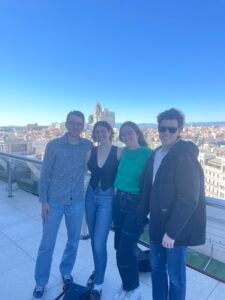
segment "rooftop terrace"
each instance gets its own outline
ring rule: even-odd
[[[14,160],[11,158],[0,153],[0,279],[0,300],[31,300],[34,286],[34,268],[37,251],[41,237],[42,227],[40,215],[40,204],[38,201],[38,197],[29,192],[35,192],[41,167],[41,162],[36,162],[23,158]],[[223,201],[216,199],[207,199],[207,244],[197,249],[191,249],[188,254],[187,261],[190,265],[217,278],[210,277],[190,268],[187,268],[187,300],[225,300],[225,284],[219,280],[225,280],[225,269],[224,265],[225,259],[225,207]],[[61,292],[62,284],[58,267],[65,244],[66,240],[66,232],[64,224],[62,223],[59,233],[55,250],[51,274],[47,290],[43,298],[45,300],[53,300]],[[93,267],[90,240],[81,240],[80,243],[76,263],[72,274],[76,282],[85,285],[88,277],[91,273]],[[102,300],[111,300],[115,292],[121,283],[115,260],[115,252],[113,248],[113,233],[111,232],[109,237],[108,246],[108,264],[106,274]],[[150,273],[142,273],[140,276],[142,295],[142,300],[151,300],[151,284]],[[10,160],[11,166],[14,171],[13,176],[8,176],[7,168],[8,164],[6,158]],[[13,182],[13,190],[8,189],[9,185],[3,180],[8,180]],[[12,194],[14,197],[7,197]]]

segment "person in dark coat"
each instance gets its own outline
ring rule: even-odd
[[[183,113],[173,108],[163,112],[158,115],[158,131],[162,146],[156,149],[154,153],[150,158],[147,164],[142,178],[141,189],[141,204],[139,212],[139,224],[142,228],[146,222],[147,216],[150,212],[150,219],[149,223],[152,273],[152,288],[153,300],[184,300],[186,291],[186,247],[200,245],[205,243],[206,227],[206,209],[204,187],[204,177],[202,168],[198,160],[198,149],[194,143],[180,139],[180,135],[182,131],[184,122],[184,117]]]

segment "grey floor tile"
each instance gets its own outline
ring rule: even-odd
[[[12,240],[14,241],[18,241],[36,234],[42,231],[42,227],[40,223],[34,220],[30,217],[27,217],[26,219],[19,222],[15,224],[9,225],[6,227],[2,229],[2,232]]]
[[[21,266],[25,263],[31,261],[32,259],[23,251],[17,246],[13,244],[10,244],[12,245],[3,248],[0,252],[0,273],[3,273],[11,270]]]
[[[148,287],[150,286],[144,283],[141,283],[140,286],[142,296],[142,300],[152,300],[152,292],[150,287]]]
[[[8,245],[12,244],[12,242],[6,235],[1,232],[0,233],[0,252],[2,248],[5,247],[10,246]]]
[[[0,182],[0,287],[0,300],[31,300],[34,283],[34,268],[37,252],[41,238],[42,229],[40,215],[40,204],[37,197],[19,189],[14,191],[14,198],[8,198],[5,188],[6,185]],[[225,284],[221,283],[188,268],[187,271],[187,300],[225,300]],[[61,276],[58,268],[66,242],[66,229],[63,221],[59,231],[54,254],[49,285],[43,300],[53,300],[60,292],[62,287]],[[122,283],[117,269],[115,251],[113,246],[114,240],[114,233],[110,232],[108,243],[108,262],[103,289],[103,295],[102,300],[111,300],[113,296]],[[81,240],[79,245],[76,262],[72,273],[76,282],[85,285],[88,277],[93,270],[93,261],[91,249],[90,240]],[[140,275],[142,295],[142,300],[151,300],[151,282],[149,273],[144,273]]]
[[[220,283],[220,281],[212,292],[207,299],[208,300],[224,300],[225,298],[225,285],[224,283]]]
[[[10,213],[11,213],[15,211],[15,208],[11,205],[7,203],[3,202],[1,202],[0,205],[0,216],[3,215],[8,215],[9,217]]]
[[[37,234],[33,234],[33,235],[15,242],[15,244],[19,247],[31,257],[34,259],[36,259],[37,254],[41,238],[41,234],[39,233],[35,233]]]
[[[189,268],[187,268],[187,300],[195,300],[193,299],[199,300],[203,300],[207,299],[207,298],[218,283],[219,282],[207,276],[205,276],[198,272]]]
[[[9,300],[28,300],[32,299],[32,295],[33,289],[35,285],[34,276],[34,261],[28,262],[12,270],[4,272],[4,274],[1,274],[0,287],[0,299]],[[59,284],[59,283],[55,277],[51,276],[50,277],[49,283],[46,289],[50,289],[55,286]],[[50,299],[53,300],[53,298]]]
[[[19,222],[29,220],[30,218],[25,214],[24,213],[17,210],[13,210],[10,214],[0,214],[0,231],[8,226],[10,226],[19,223]]]
[[[140,282],[142,282],[149,286],[151,286],[151,273],[149,272],[145,272],[147,273],[140,273]]]

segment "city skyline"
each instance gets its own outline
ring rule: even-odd
[[[1,105],[0,126],[23,125],[36,122],[41,125],[47,125],[53,122],[63,122],[70,110],[82,110],[87,118],[92,113],[96,101],[100,101],[103,107],[115,112],[117,123],[129,120],[139,123],[156,123],[156,117],[163,110],[174,107],[183,111],[186,117],[186,122],[202,122],[225,121],[225,2],[218,0],[213,2],[200,0],[183,3],[177,0],[152,2],[147,0],[135,1],[124,1],[80,0],[52,1],[22,1],[11,0],[0,3],[0,101]]]
[[[57,121],[59,120],[54,120],[49,123],[42,124],[34,120],[33,122],[21,124],[8,124],[8,125],[0,123],[0,128],[21,128],[29,126],[28,127],[33,125],[42,127],[51,127],[52,125],[59,124],[65,124],[65,120]],[[191,122],[186,122],[184,123],[184,127],[190,127],[194,126],[199,127],[207,127],[218,126],[225,127],[225,121],[193,121]],[[157,120],[156,120],[152,122],[136,122],[140,127],[141,128],[156,128],[157,126]],[[115,127],[119,128],[123,122],[115,122]],[[88,125],[92,125],[95,123],[89,123],[88,121],[88,117],[85,117],[85,123]]]

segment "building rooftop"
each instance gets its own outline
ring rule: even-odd
[[[5,300],[32,300],[32,292],[35,284],[34,279],[34,269],[36,256],[41,236],[42,228],[40,217],[40,205],[38,201],[38,197],[19,188],[14,188],[12,198],[7,197],[7,184],[0,180],[0,274],[1,278],[0,283],[0,299]],[[187,300],[223,300],[225,293],[225,284],[192,269],[187,268]],[[55,249],[49,284],[43,300],[52,300],[61,292],[62,284],[58,268],[59,264],[66,240],[66,232],[64,224],[62,222]],[[77,258],[73,273],[74,278],[76,282],[85,285],[88,277],[91,273],[93,267],[90,240],[81,240],[79,246]],[[105,280],[102,300],[111,300],[115,292],[120,285],[120,279],[115,260],[115,252],[113,248],[113,233],[110,233],[108,244],[108,263]],[[142,273],[140,276],[142,295],[142,300],[151,300],[151,286],[150,273]]]

